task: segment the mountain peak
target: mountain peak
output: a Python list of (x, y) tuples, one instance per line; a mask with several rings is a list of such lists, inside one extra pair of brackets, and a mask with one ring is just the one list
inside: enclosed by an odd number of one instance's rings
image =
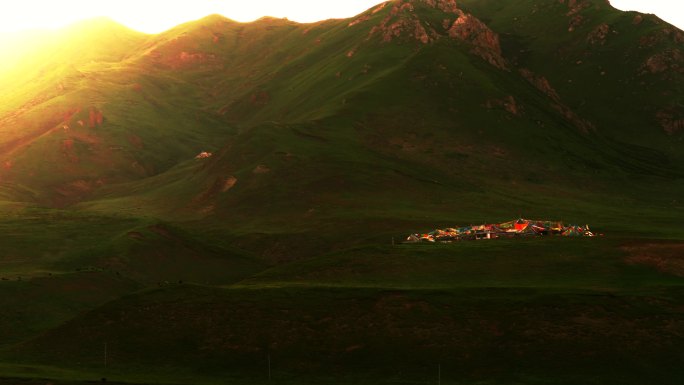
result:
[(493, 31), (483, 22), (473, 15), (466, 12), (459, 8), (455, 0), (393, 0), (376, 6), (349, 23), (349, 27), (372, 20), (376, 20), (376, 14), (384, 14), (384, 18), (370, 30), (369, 39), (379, 39), (385, 43), (398, 39), (406, 41), (411, 40), (424, 44), (429, 44), (442, 39), (451, 39), (463, 42), (471, 48), (471, 52), (498, 68), (505, 69), (507, 64), (503, 58), (498, 34)]
[(235, 24), (240, 23), (223, 15), (214, 13), (216, 14), (211, 14), (204, 17), (195, 21), (190, 23), (191, 24), (207, 26), (213, 26), (229, 24)]
[(182, 31), (185, 32), (196, 29), (208, 27), (209, 28), (217, 28), (221, 29), (226, 25), (239, 23), (220, 14), (211, 14), (204, 17), (191, 21), (181, 24), (169, 30), (162, 33), (164, 34)]
[(458, 8), (456, 0), (390, 0), (383, 3), (379, 4), (370, 10), (375, 10), (383, 8), (386, 6), (402, 6), (405, 4), (409, 3), (415, 6), (423, 4), (433, 8), (439, 9), (445, 12), (449, 12), (453, 13), (457, 12)]
[(420, 3), (424, 3), (434, 8), (441, 10), (446, 13), (458, 14), (462, 11), (458, 8), (456, 0), (409, 0), (411, 1)]
[(291, 22), (286, 18), (279, 18), (271, 16), (263, 16), (258, 19), (254, 21), (257, 22)]
[(109, 33), (113, 32), (120, 33), (131, 33), (143, 35), (143, 33), (131, 29), (123, 25), (108, 17), (102, 16), (83, 20), (73, 23), (61, 31), (66, 34), (81, 34), (86, 33), (90, 34), (95, 33)]
[(455, 0), (392, 0), (374, 7), (351, 22), (350, 26), (362, 23), (375, 17), (376, 13), (386, 16), (371, 30), (371, 36), (380, 36), (383, 42), (389, 42), (398, 38), (412, 38), (424, 44), (428, 44), (448, 34), (448, 29), (454, 21), (465, 13), (458, 8)]

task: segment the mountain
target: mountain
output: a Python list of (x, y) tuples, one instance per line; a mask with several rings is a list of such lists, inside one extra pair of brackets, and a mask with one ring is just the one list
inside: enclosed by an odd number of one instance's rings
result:
[[(299, 239), (326, 226), (345, 241), (374, 234), (431, 225), (413, 223), (420, 218), (462, 218), (467, 222), (514, 216), (526, 211), (539, 216), (569, 215), (602, 224), (616, 219), (613, 209), (606, 217), (601, 213), (615, 202), (651, 201), (668, 208), (677, 207), (682, 175), (681, 131), (677, 131), (680, 73), (676, 67), (652, 72), (648, 64), (678, 50), (678, 30), (654, 18), (621, 12), (602, 2), (543, 4), (529, 1), (508, 9), (495, 2), (418, 2), (387, 2), (354, 18), (301, 25), (284, 20), (266, 19), (244, 25), (215, 16), (179, 27), (151, 40), (134, 66), (145, 66), (144, 74), (166, 74), (185, 94), (194, 93), (191, 102), (221, 124), (229, 136), (209, 160), (196, 162), (190, 157), (207, 148), (195, 148), (176, 171), (186, 177), (159, 176), (133, 182), (134, 190), (144, 192), (135, 200), (162, 213), (173, 211), (176, 215), (219, 219), (237, 227), (259, 228), (258, 233), (278, 232), (293, 247), (301, 247)], [(90, 207), (130, 206), (130, 188), (105, 186)], [(632, 222), (631, 213), (622, 213), (620, 222)], [(661, 186), (658, 198), (649, 192), (653, 185)], [(171, 90), (164, 92), (164, 100), (171, 100)], [(289, 232), (296, 219), (298, 231)]]
[[(243, 24), (215, 14), (151, 36), (135, 32), (106, 19), (87, 20), (54, 34), (34, 33), (3, 47), (7, 59), (0, 68), (0, 293), (6, 314), (0, 320), (0, 378), (49, 378), (57, 383), (105, 378), (124, 383), (185, 383), (266, 382), (270, 376), (295, 383), (428, 382), (439, 372), (448, 381), (467, 383), (680, 383), (682, 378), (681, 265), (684, 177), (683, 32), (651, 15), (618, 11), (605, 0), (458, 0), (391, 0), (352, 18), (305, 24), (270, 17)], [(598, 239), (523, 239), (427, 246), (398, 244), (408, 234), (446, 227), (507, 220), (523, 216), (590, 224)]]
[[(457, 169), (499, 174), (497, 178), (552, 180), (570, 175), (640, 175), (681, 176), (681, 116), (679, 96), (681, 31), (651, 17), (617, 11), (604, 2), (563, 2), (541, 5), (529, 0), (511, 7), (488, 1), (456, 2), (387, 2), (351, 20), (334, 20), (307, 25), (267, 18), (245, 25), (215, 15), (154, 36), (140, 35), (108, 21), (93, 21), (72, 27), (33, 57), (26, 58), (20, 74), (6, 87), (18, 91), (4, 96), (4, 180), (25, 193), (21, 199), (59, 206), (80, 202), (102, 187), (157, 175), (204, 150), (211, 149), (238, 127), (248, 129), (271, 123), (305, 125), (315, 122), (350, 127), (361, 151), (452, 174)], [(51, 162), (35, 164), (36, 152), (50, 156)], [(428, 126), (431, 138), (419, 138)]]

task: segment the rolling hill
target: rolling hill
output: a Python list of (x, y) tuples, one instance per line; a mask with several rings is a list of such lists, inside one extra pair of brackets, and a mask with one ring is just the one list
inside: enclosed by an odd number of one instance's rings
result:
[[(679, 384), (682, 378), (682, 267), (684, 168), (684, 32), (650, 15), (618, 11), (605, 0), (514, 1), (476, 0), (391, 0), (352, 18), (303, 24), (268, 17), (242, 24), (215, 14), (152, 36), (138, 33), (105, 18), (82, 22), (54, 34), (35, 33), (2, 48), (8, 56), (0, 68), (0, 291), (5, 314), (0, 317), (0, 378), (76, 383), (103, 378), (124, 383), (322, 383), (433, 383), (439, 369), (445, 383), (502, 384), (526, 383)], [(450, 226), (507, 220), (522, 215), (590, 224), (606, 237), (594, 240), (540, 239), (435, 246), (395, 244), (409, 233)]]

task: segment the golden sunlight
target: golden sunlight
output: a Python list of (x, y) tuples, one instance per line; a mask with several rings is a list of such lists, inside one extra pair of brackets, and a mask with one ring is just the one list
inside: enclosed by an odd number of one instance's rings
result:
[[(383, 1), (381, 0), (355, 0), (333, 1), (309, 0), (203, 0), (181, 1), (153, 0), (24, 0), (17, 2), (3, 2), (0, 6), (0, 43), (14, 32), (29, 30), (48, 30), (57, 29), (81, 20), (102, 16), (110, 18), (130, 28), (147, 33), (159, 33), (182, 23), (197, 19), (216, 13), (237, 21), (248, 22), (263, 16), (284, 17), (300, 22), (312, 22), (326, 19), (351, 17)], [(652, 0), (645, 4), (636, 0), (611, 0), (613, 6), (625, 10), (638, 10), (642, 12), (654, 12), (663, 18), (682, 27), (684, 26), (684, 14), (677, 12), (677, 3), (666, 0)]]
[(0, 5), (0, 32), (11, 32), (32, 29), (56, 29), (81, 20), (95, 17), (106, 16), (133, 29), (148, 33), (159, 33), (176, 25), (212, 14), (217, 13), (237, 21), (248, 22), (263, 16), (285, 17), (300, 22), (311, 22), (331, 18), (351, 17), (383, 1), (381, 0), (350, 0), (330, 2), (318, 0), (262, 0), (258, 1), (242, 0), (201, 0), (183, 1), (145, 0), (24, 0), (19, 2), (7, 2)]

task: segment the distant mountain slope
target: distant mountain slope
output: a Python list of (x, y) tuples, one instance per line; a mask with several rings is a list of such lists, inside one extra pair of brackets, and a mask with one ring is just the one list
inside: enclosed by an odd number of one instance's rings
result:
[(571, 109), (592, 121), (598, 130), (621, 142), (658, 147), (681, 163), (681, 151), (673, 151), (672, 143), (681, 142), (682, 126), (682, 95), (684, 32), (651, 15), (617, 11), (606, 1), (570, 1), (548, 2), (524, 1), (518, 2), (466, 1), (460, 2), (465, 8), (489, 21), (490, 27), (500, 32), (504, 54), (520, 68), (528, 69), (545, 78)]
[[(493, 1), (397, 0), (381, 4), (351, 19), (302, 24), (267, 17), (246, 25), (215, 15), (177, 27), (159, 35), (143, 36), (101, 19), (73, 27), (33, 55), (24, 56), (21, 76), (5, 81), (13, 91), (2, 96), (5, 109), (0, 116), (2, 168), (0, 178), (8, 197), (60, 206), (100, 197), (120, 199), (130, 193), (127, 183), (135, 182), (153, 201), (166, 203), (157, 210), (195, 207), (202, 214), (263, 203), (253, 197), (270, 194), (267, 185), (255, 184), (243, 192), (253, 198), (239, 197), (245, 179), (270, 178), (283, 186), (283, 201), (293, 200), (300, 177), (307, 181), (309, 195), (340, 194), (331, 181), (349, 178), (344, 188), (349, 194), (381, 193), (392, 185), (405, 185), (420, 193), (403, 197), (409, 200), (435, 190), (422, 184), (425, 179), (475, 192), (512, 183), (521, 192), (542, 184), (552, 190), (577, 185), (605, 191), (624, 190), (623, 179), (635, 175), (655, 175), (669, 180), (681, 178), (684, 168), (681, 100), (683, 32), (652, 17), (618, 11), (602, 0), (548, 2), (532, 0), (510, 3)], [(197, 153), (208, 150), (217, 153), (199, 172), (187, 164)], [(229, 198), (213, 190), (225, 190), (236, 179)], [(176, 167), (181, 167), (167, 176), (147, 180)]]

